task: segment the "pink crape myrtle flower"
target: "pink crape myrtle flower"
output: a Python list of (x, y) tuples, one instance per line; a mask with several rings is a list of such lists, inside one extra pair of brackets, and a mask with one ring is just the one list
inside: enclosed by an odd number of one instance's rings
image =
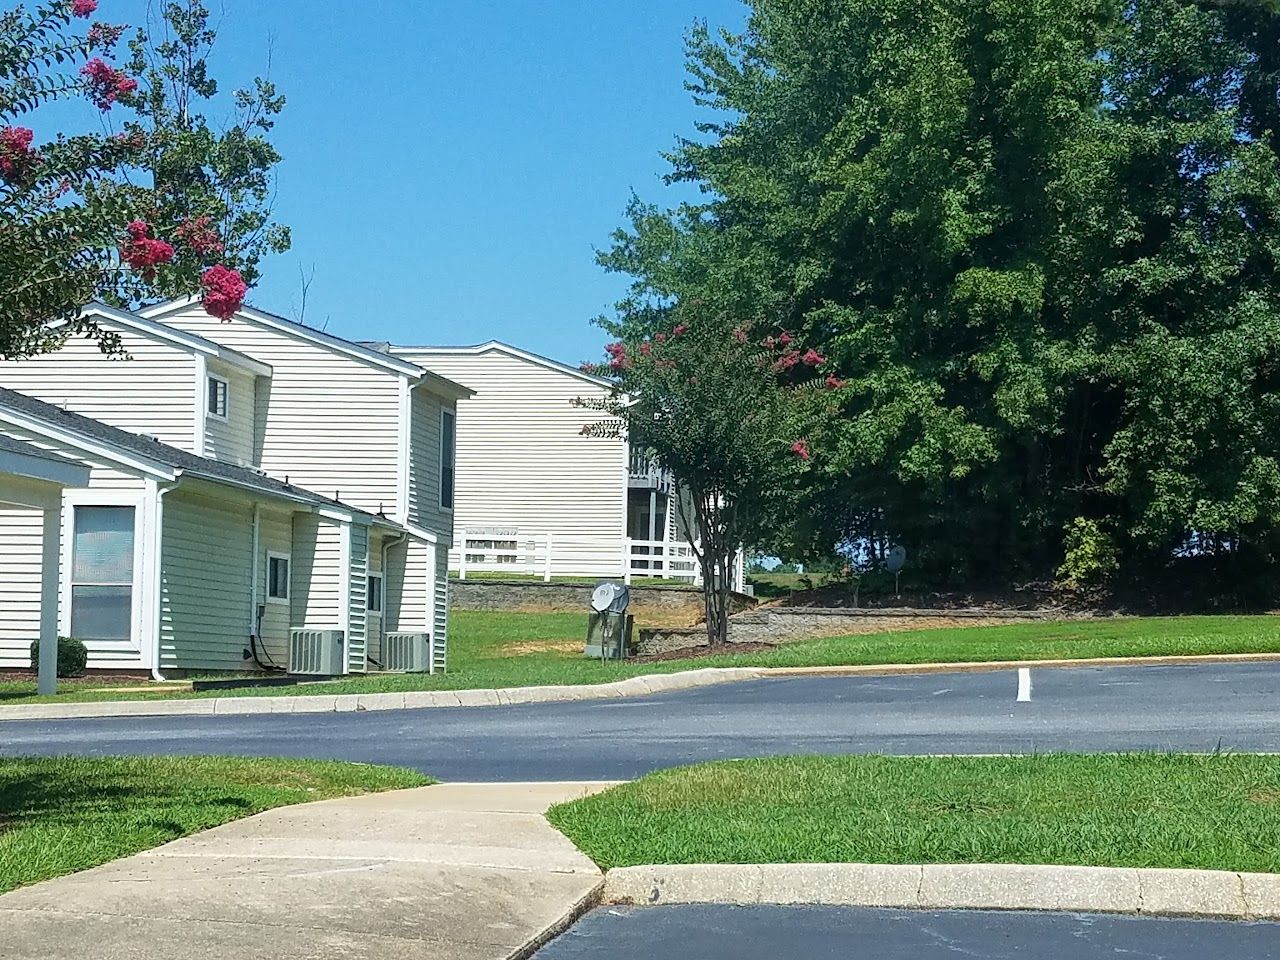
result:
[(175, 236), (184, 243), (194, 252), (199, 255), (207, 255), (211, 253), (222, 253), (224, 246), (210, 218), (206, 216), (200, 216), (181, 224), (174, 232)]
[(225, 322), (229, 321), (234, 314), (243, 307), (247, 286), (239, 272), (222, 265), (215, 265), (204, 272), (202, 278), (203, 304), (207, 313)]
[(122, 260), (144, 277), (149, 279), (154, 276), (158, 265), (171, 262), (174, 256), (174, 248), (168, 243), (150, 236), (150, 227), (145, 221), (135, 220), (128, 224), (127, 229), (130, 238), (120, 245), (120, 255)]
[(34, 134), (32, 130), (22, 127), (7, 126), (0, 129), (0, 177), (11, 182), (23, 178), (39, 160), (39, 154), (32, 149)]
[(98, 0), (73, 0), (72, 7), (72, 15), (81, 18), (87, 18), (95, 12), (98, 6)]
[(833, 374), (829, 374), (826, 378), (825, 382), (828, 389), (836, 390), (841, 389), (847, 385), (847, 381), (838, 377)]
[(819, 366), (826, 362), (826, 358), (813, 348), (809, 348), (802, 357), (802, 362), (809, 366)]
[(807, 441), (803, 439), (799, 439), (791, 445), (791, 452), (802, 460), (807, 461), (811, 460), (811, 453)]
[(138, 87), (138, 82), (121, 71), (107, 64), (99, 58), (95, 57), (87, 62), (81, 70), (81, 74), (86, 80), (90, 97), (97, 106), (104, 111), (109, 110), (120, 97), (134, 92)]

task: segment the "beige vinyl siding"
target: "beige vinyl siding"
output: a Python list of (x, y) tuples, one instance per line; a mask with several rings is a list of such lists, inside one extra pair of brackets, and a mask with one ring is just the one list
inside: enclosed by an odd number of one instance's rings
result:
[(42, 578), (43, 510), (0, 506), (0, 668), (26, 668), (30, 666), (30, 645), (39, 635)]
[[(368, 657), (372, 662), (371, 667), (382, 663), (382, 648), (383, 614), (366, 610), (366, 624)], [(368, 573), (382, 575), (382, 556), (383, 536), (372, 529), (369, 537), (368, 560)], [(386, 585), (384, 580), (384, 591), (383, 606), (385, 611), (386, 601)]]
[(350, 547), (350, 565), (348, 573), (350, 579), (349, 598), (349, 613), (347, 647), (348, 672), (362, 673), (368, 669), (367, 629), (366, 616), (369, 531), (365, 526), (352, 523), (349, 527)]
[(291, 573), (291, 627), (297, 629), (333, 630), (342, 629), (341, 600), (342, 558), (342, 529), (340, 523), (309, 514), (295, 514), (293, 521)]
[(383, 626), (385, 631), (428, 633), (433, 629), (434, 613), (431, 607), (435, 569), (434, 546), (416, 538), (411, 538), (388, 551), (388, 567), (385, 574), (386, 607)]
[(156, 318), (159, 322), (193, 333), (247, 354), (274, 367), (268, 395), (259, 399), (259, 406), (265, 406), (261, 467), (268, 473), (314, 491), (374, 512), (394, 513), (397, 503), (399, 451), (399, 376), (279, 331), (238, 318), (222, 324), (197, 307)]
[(179, 488), (164, 498), (162, 537), (160, 658), (162, 669), (231, 671), (244, 669), (253, 661), (245, 661), (241, 652), (247, 647), (251, 618), (252, 508), (246, 503), (196, 495)]
[(131, 432), (154, 436), (163, 442), (195, 453), (196, 366), (194, 357), (182, 349), (127, 331), (120, 331), (127, 358), (101, 354), (96, 343), (80, 338), (70, 339), (57, 351), (27, 360), (0, 361), (0, 385)]
[(210, 361), (207, 373), (223, 378), (228, 383), (228, 416), (226, 420), (205, 413), (205, 447), (203, 455), (210, 458), (239, 465), (256, 466), (255, 427), (257, 412), (256, 390), (257, 378), (253, 375), (225, 364)]
[(464, 528), (493, 526), (516, 527), (522, 536), (553, 536), (554, 575), (617, 576), (621, 570), (627, 491), (627, 445), (621, 441), (582, 437), (583, 426), (599, 421), (601, 413), (573, 406), (574, 398), (605, 395), (605, 389), (573, 375), (493, 349), (482, 354), (401, 352), (397, 354), (476, 391), (475, 397), (458, 402), (456, 507), (454, 511), (452, 565), (456, 569), (459, 557), (456, 546)]
[(409, 470), (409, 516), (411, 521), (426, 529), (443, 535), (445, 542), (450, 543), (454, 520), (454, 511), (441, 508), (441, 464), (442, 410), (455, 410), (453, 401), (432, 393), (422, 385), (412, 391)]
[[(293, 528), (293, 515), (289, 512), (271, 510), (263, 506), (260, 512), (257, 600), (263, 611), (260, 627), (261, 656), (268, 665), (287, 667), (291, 624), (291, 608), (289, 602), (279, 603), (267, 600), (268, 553), (289, 555), (292, 572)], [(292, 595), (292, 582), (289, 590)]]

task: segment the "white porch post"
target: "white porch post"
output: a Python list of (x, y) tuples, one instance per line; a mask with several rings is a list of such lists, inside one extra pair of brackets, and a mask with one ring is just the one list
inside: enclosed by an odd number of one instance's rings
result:
[(56, 694), (57, 678), (59, 606), (61, 528), (61, 504), (43, 508), (42, 568), (38, 676), (38, 693), (43, 696)]

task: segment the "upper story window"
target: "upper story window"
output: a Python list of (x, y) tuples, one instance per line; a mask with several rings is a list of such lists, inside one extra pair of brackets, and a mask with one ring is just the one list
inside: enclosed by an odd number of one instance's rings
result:
[(207, 379), (207, 415), (226, 420), (229, 414), (229, 385), (227, 380), (216, 375), (210, 374)]
[(440, 504), (442, 509), (453, 510), (455, 493), (455, 481), (456, 415), (454, 411), (445, 409), (441, 415)]

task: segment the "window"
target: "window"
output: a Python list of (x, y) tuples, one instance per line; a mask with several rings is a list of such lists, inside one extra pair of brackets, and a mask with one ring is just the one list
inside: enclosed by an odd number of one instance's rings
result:
[(87, 506), (74, 507), (71, 586), (71, 635), (82, 640), (130, 640), (132, 636), (132, 610), (135, 507)]
[(290, 596), (290, 556), (285, 554), (268, 553), (267, 574), (267, 601), (275, 603), (287, 603)]
[(366, 607), (369, 612), (381, 613), (383, 608), (383, 577), (379, 574), (371, 574), (367, 576)]
[(442, 509), (453, 509), (455, 492), (456, 413), (450, 410), (442, 410), (441, 423), (441, 452), (440, 505)]
[(207, 415), (226, 420), (229, 414), (229, 388), (228, 381), (216, 375), (208, 375)]

